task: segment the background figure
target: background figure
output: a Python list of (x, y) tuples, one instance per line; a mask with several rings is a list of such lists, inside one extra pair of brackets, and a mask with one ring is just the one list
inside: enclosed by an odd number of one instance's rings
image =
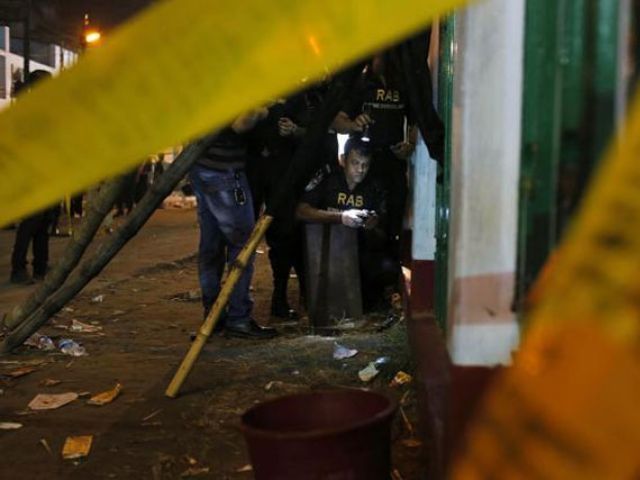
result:
[[(10, 278), (10, 282), (18, 284), (31, 283), (31, 278), (27, 270), (27, 256), (30, 243), (32, 247), (33, 259), (32, 263), (33, 271), (33, 279), (40, 280), (44, 278), (48, 269), (49, 251), (49, 228), (59, 206), (53, 207), (24, 218), (18, 225), (11, 259), (12, 268)], [(15, 92), (21, 94), (31, 89), (33, 85), (43, 79), (52, 77), (50, 73), (42, 70), (36, 70), (31, 72), (25, 82)]]
[[(414, 150), (417, 134), (409, 107), (407, 94), (399, 70), (392, 64), (389, 53), (377, 54), (366, 67), (361, 78), (343, 111), (338, 114), (336, 125), (340, 133), (356, 134), (369, 143), (373, 158), (370, 175), (386, 189), (389, 220), (389, 253), (399, 259), (399, 237), (401, 233), (408, 193), (407, 174), (407, 161)], [(408, 133), (405, 125), (409, 126)]]
[[(291, 166), (296, 150), (323, 101), (327, 90), (327, 84), (315, 84), (285, 100), (278, 101), (269, 108), (269, 114), (266, 120), (260, 124), (253, 141), (253, 166), (250, 170), (250, 180), (255, 197), (254, 204), (258, 210), (264, 201), (269, 206), (271, 197), (279, 186), (283, 176)], [(273, 275), (273, 291), (271, 307), (271, 314), (277, 318), (298, 319), (298, 313), (290, 307), (287, 296), (290, 274), (292, 269), (296, 271), (302, 296), (304, 291), (303, 258), (303, 244), (302, 229), (294, 220), (294, 204), (288, 209), (284, 209), (275, 218), (265, 236), (269, 247), (269, 258)], [(337, 165), (337, 155), (338, 147), (335, 132), (328, 131), (318, 146), (327, 162), (333, 166)]]

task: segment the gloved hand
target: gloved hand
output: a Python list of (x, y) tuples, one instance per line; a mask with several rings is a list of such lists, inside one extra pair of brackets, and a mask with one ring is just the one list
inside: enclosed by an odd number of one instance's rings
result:
[(353, 228), (358, 228), (362, 226), (364, 222), (364, 217), (366, 217), (366, 212), (362, 211), (364, 210), (355, 209), (343, 211), (341, 218), (342, 224), (348, 227)]

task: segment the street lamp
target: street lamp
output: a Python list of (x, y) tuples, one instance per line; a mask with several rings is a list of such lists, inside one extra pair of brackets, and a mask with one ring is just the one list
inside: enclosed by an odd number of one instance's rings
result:
[(100, 41), (101, 37), (101, 33), (99, 31), (95, 30), (91, 30), (86, 32), (85, 33), (85, 41), (87, 45), (91, 45), (96, 43)]

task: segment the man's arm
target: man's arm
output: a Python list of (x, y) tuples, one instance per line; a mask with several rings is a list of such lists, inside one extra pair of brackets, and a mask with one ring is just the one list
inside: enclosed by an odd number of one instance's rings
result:
[(363, 131), (365, 126), (372, 123), (371, 118), (366, 114), (359, 114), (353, 121), (346, 112), (340, 111), (335, 118), (331, 126), (340, 134), (350, 134)]
[(347, 210), (340, 212), (336, 212), (318, 209), (305, 202), (300, 202), (296, 209), (296, 219), (311, 223), (323, 223), (342, 224), (351, 228), (361, 228), (364, 224), (364, 211), (356, 209)]
[(237, 118), (231, 125), (232, 130), (239, 134), (244, 133), (251, 130), (255, 127), (258, 122), (264, 119), (268, 116), (268, 110), (263, 107), (259, 108), (251, 111)]
[(308, 203), (302, 202), (298, 204), (296, 211), (296, 218), (301, 221), (312, 223), (329, 223), (342, 224), (342, 212), (334, 212), (315, 208)]

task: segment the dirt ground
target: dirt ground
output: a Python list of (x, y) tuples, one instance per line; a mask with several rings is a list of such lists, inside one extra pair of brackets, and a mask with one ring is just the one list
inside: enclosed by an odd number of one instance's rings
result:
[[(415, 396), (410, 385), (391, 388), (388, 383), (398, 370), (412, 371), (403, 321), (380, 333), (375, 329), (382, 316), (345, 330), (338, 342), (361, 352), (352, 359), (337, 361), (332, 358), (335, 338), (311, 335), (305, 319), (298, 324), (277, 325), (283, 334), (276, 339), (262, 342), (215, 337), (205, 348), (178, 399), (166, 399), (164, 391), (189, 345), (189, 334), (199, 326), (201, 318), (195, 260), (198, 233), (194, 210), (159, 211), (116, 260), (40, 332), (57, 339), (70, 337), (83, 344), (90, 355), (74, 358), (56, 352), (45, 353), (28, 346), (0, 359), (0, 422), (17, 422), (24, 425), (19, 430), (0, 431), (0, 478), (48, 479), (57, 478), (173, 479), (200, 471), (198, 478), (227, 479), (252, 479), (252, 473), (238, 471), (250, 463), (239, 426), (240, 415), (255, 403), (285, 394), (332, 387), (364, 387), (384, 392), (401, 402), (410, 424), (415, 427)], [(37, 393), (89, 392), (94, 394), (113, 388), (119, 381), (123, 386), (122, 394), (107, 406), (90, 406), (83, 397), (56, 410), (33, 412), (26, 407)], [(393, 427), (393, 466), (404, 480), (421, 478), (420, 447), (406, 441), (412, 435), (399, 413)], [(255, 316), (261, 323), (273, 323), (268, 317), (271, 283), (265, 245), (260, 248), (254, 280)], [(94, 435), (90, 456), (78, 461), (62, 460), (61, 453), (66, 436)], [(0, 312), (6, 311), (35, 287), (0, 285)], [(358, 371), (381, 355), (392, 358), (377, 378), (365, 386), (358, 378)], [(9, 278), (8, 260), (14, 232), (3, 230), (0, 234), (0, 278)], [(73, 319), (103, 328), (96, 334), (67, 331)], [(30, 364), (36, 370), (16, 379), (6, 375)], [(65, 239), (52, 239), (52, 258), (64, 248)], [(297, 290), (291, 288), (291, 303), (296, 306)], [(61, 381), (55, 386), (45, 386), (46, 379)], [(91, 300), (102, 294), (102, 301)]]

